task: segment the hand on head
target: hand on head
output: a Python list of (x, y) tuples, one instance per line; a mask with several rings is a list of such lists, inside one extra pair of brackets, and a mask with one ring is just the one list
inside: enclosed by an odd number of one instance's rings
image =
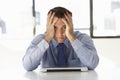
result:
[(66, 35), (69, 40), (71, 37), (74, 37), (73, 26), (72, 16), (67, 12), (65, 13), (68, 13), (63, 15), (66, 17), (62, 18), (63, 23), (64, 22), (66, 26)]
[(51, 42), (50, 41), (54, 36), (54, 24), (57, 22), (58, 18), (56, 17), (57, 18), (53, 18), (55, 17), (55, 13), (54, 12), (50, 12), (47, 17), (47, 21), (46, 30), (46, 35), (45, 39), (47, 42)]

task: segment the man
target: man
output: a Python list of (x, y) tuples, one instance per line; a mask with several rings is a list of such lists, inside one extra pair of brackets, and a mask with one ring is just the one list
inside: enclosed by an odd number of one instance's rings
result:
[(73, 30), (72, 13), (68, 10), (62, 7), (56, 7), (52, 9), (48, 12), (48, 13), (46, 29), (46, 33), (45, 34), (41, 34), (35, 37), (35, 38), (31, 43), (27, 50), (25, 55), (23, 58), (23, 64), (24, 68), (28, 71), (31, 71), (35, 69), (40, 65), (43, 67), (86, 67), (84, 66), (89, 67), (87, 68), (91, 70), (97, 67), (99, 61), (99, 57), (98, 56), (92, 40), (88, 35), (82, 33), (77, 31), (75, 33)]

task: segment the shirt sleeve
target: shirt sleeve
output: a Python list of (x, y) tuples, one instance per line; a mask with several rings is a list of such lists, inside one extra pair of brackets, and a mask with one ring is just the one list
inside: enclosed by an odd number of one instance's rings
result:
[(31, 43), (27, 50), (25, 55), (24, 56), (22, 62), (23, 60), (23, 64), (24, 68), (28, 71), (31, 71), (37, 68), (38, 66), (39, 64), (40, 66), (40, 62), (43, 55), (46, 50), (48, 49), (49, 45), (43, 37), (36, 37)]
[(94, 69), (98, 64), (99, 60), (99, 58), (97, 54), (97, 52), (94, 45), (92, 40), (89, 36), (85, 35), (80, 35), (82, 36), (78, 36), (76, 40), (72, 43), (72, 46), (78, 57), (82, 63), (82, 64), (86, 66), (90, 69)]

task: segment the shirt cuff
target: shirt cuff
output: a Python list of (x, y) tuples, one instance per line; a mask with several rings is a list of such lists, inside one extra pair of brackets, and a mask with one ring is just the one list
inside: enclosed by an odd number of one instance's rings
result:
[(74, 49), (78, 50), (80, 45), (81, 46), (84, 44), (77, 39), (75, 40), (71, 43), (73, 44), (71, 44)]
[(46, 40), (43, 39), (37, 46), (40, 48), (44, 48), (42, 50), (46, 49), (50, 46), (49, 45)]

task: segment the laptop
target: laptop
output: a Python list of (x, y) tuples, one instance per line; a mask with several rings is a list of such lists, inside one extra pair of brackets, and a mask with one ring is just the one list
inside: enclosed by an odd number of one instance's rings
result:
[(57, 68), (41, 68), (40, 71), (43, 72), (60, 72), (73, 71), (82, 71), (83, 72), (88, 71), (88, 68), (86, 67), (65, 67), (59, 68), (55, 67)]

